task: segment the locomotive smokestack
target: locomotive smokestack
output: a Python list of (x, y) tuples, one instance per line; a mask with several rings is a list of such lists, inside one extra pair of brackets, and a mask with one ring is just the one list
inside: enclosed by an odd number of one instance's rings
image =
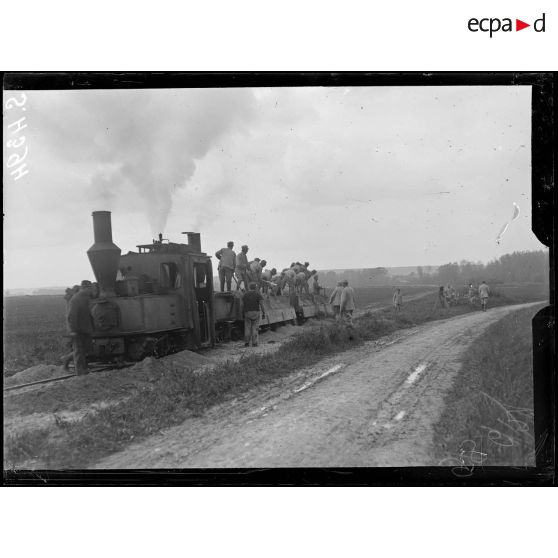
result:
[(188, 239), (188, 245), (190, 246), (197, 251), (201, 253), (201, 237), (200, 233), (190, 232), (186, 232)]
[(93, 218), (94, 236), (94, 243), (87, 252), (92, 268), (100, 288), (100, 296), (104, 297), (115, 296), (115, 285), (121, 250), (112, 242), (111, 211), (94, 211), (92, 214)]

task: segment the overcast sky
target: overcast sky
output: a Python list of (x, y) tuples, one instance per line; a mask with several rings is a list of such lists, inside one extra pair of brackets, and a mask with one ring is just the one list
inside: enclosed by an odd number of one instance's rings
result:
[[(308, 261), (316, 269), (436, 265), (463, 259), (485, 262), (511, 251), (543, 248), (531, 232), (530, 121), (530, 87), (397, 87), (36, 91), (26, 92), (26, 131), (28, 175), (16, 181), (6, 172), (6, 157), (13, 152), (4, 145), (4, 206), (5, 288), (69, 285), (93, 276), (85, 251), (93, 244), (91, 211), (112, 210), (114, 242), (125, 252), (163, 232), (165, 238), (181, 242), (180, 231), (200, 231), (203, 250), (212, 254), (229, 240), (250, 246), (250, 256), (268, 259), (269, 264), (281, 269), (295, 260)], [(521, 213), (497, 243), (498, 234), (514, 213), (514, 201)], [(4, 110), (4, 135), (14, 118), (17, 110)], [(11, 96), (19, 98), (20, 92), (4, 92), (4, 104)]]

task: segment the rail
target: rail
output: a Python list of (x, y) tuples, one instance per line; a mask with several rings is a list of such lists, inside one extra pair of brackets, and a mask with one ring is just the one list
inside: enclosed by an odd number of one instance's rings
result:
[[(37, 385), (52, 383), (65, 380), (79, 376), (77, 374), (73, 373), (65, 375), (26, 383), (9, 386), (3, 388), (4, 393)], [(89, 374), (110, 370), (125, 368), (130, 366), (135, 363), (120, 363), (122, 364), (96, 367), (90, 367)]]

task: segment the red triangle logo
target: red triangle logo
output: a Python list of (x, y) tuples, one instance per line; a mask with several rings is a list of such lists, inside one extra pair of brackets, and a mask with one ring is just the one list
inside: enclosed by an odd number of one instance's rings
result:
[(531, 25), (522, 21), (523, 20), (516, 19), (516, 31), (519, 31), (526, 28), (530, 26)]

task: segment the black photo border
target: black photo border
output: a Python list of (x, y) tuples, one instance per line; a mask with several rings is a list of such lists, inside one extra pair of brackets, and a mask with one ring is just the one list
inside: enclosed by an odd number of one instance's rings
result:
[(532, 85), (532, 231), (549, 250), (550, 268), (549, 304), (533, 318), (533, 348), (536, 467), (479, 467), (457, 472), (450, 467), (308, 468), (231, 469), (75, 470), (3, 470), (3, 485), (101, 486), (397, 486), (555, 485), (556, 382), (555, 377), (555, 267), (554, 254), (556, 238), (554, 188), (556, 143), (554, 134), (556, 89), (556, 72), (248, 72), (43, 72), (3, 73), (3, 90), (121, 89), (239, 87), (365, 86), (475, 86)]

